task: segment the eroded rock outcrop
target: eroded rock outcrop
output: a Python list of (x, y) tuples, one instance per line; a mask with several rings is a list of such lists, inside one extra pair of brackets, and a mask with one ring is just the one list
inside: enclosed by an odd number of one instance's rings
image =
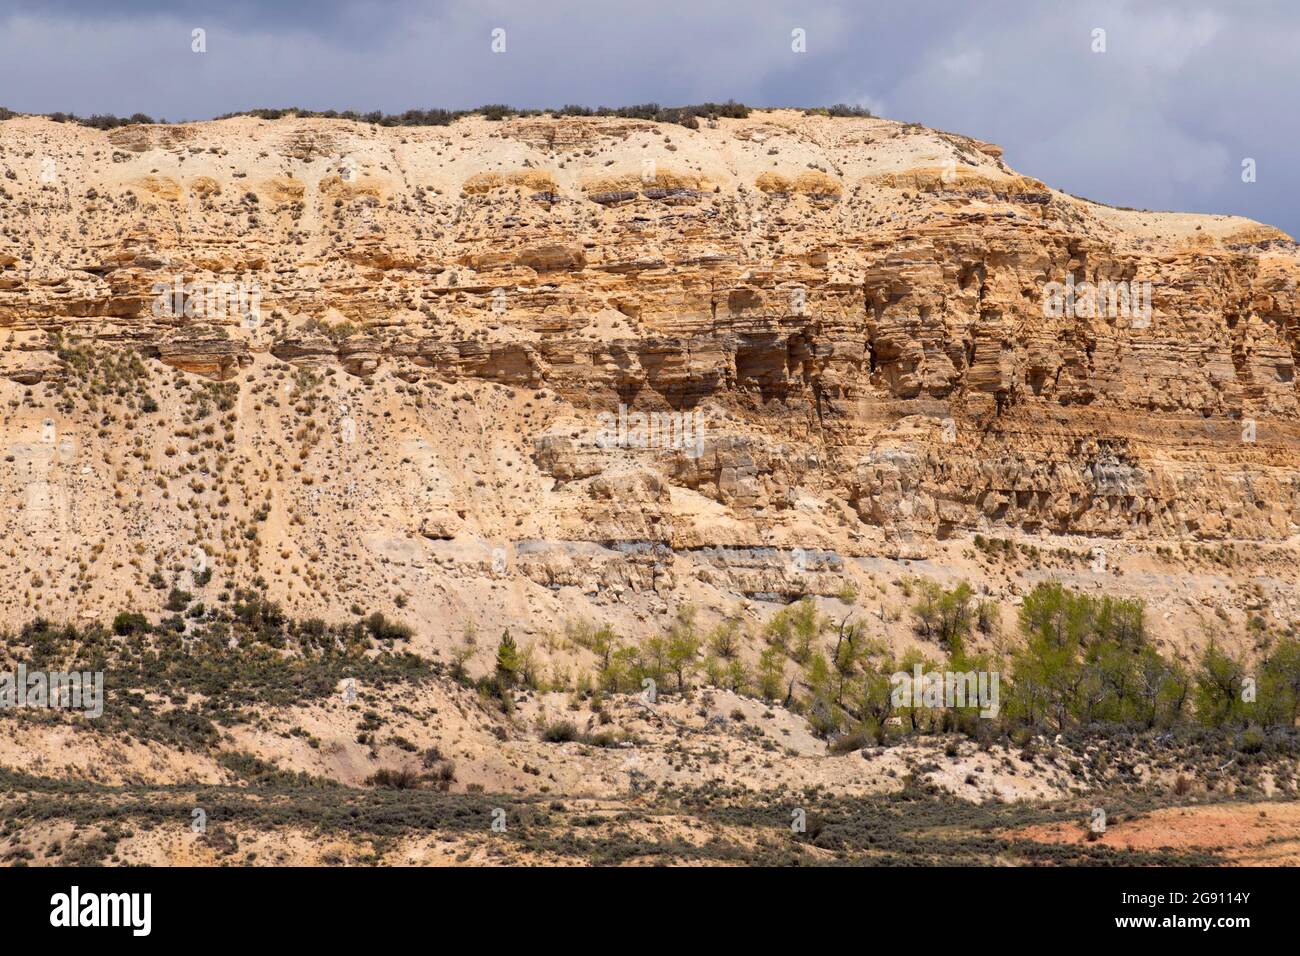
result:
[[(692, 580), (738, 596), (830, 593), (846, 559), (924, 559), (943, 543), (991, 533), (1070, 542), (1255, 542), (1290, 547), (1300, 521), (1300, 426), (1295, 362), (1300, 354), (1300, 255), (1288, 236), (1240, 218), (1122, 211), (1076, 199), (1012, 171), (993, 145), (882, 120), (820, 118), (776, 110), (693, 130), (612, 119), (463, 119), (450, 128), (368, 129), (343, 121), (249, 119), (101, 132), (27, 117), (0, 122), (0, 326), (0, 377), (11, 389), (6, 434), (60, 406), (60, 422), (89, 436), (117, 428), (52, 392), (26, 397), (21, 389), (59, 385), (67, 366), (60, 350), (117, 349), (238, 390), (226, 411), (232, 455), (298, 523), (274, 529), (243, 570), (262, 569), (292, 530), (316, 557), (356, 546), (380, 566), (494, 570), (492, 578), (602, 594), (665, 593)], [(154, 517), (204, 504), (215, 463), (199, 436), (158, 434), (135, 447), (139, 458), (173, 468), (162, 485), (206, 488), (153, 501)], [(177, 519), (167, 546), (238, 533), (228, 505), (199, 522)], [(194, 316), (158, 305), (176, 290), (219, 304)], [(110, 489), (70, 469), (51, 479), (61, 489), (80, 480), (83, 506)], [(11, 470), (7, 492), (20, 496), (27, 477)], [(253, 291), (254, 298), (211, 297), (213, 289)]]

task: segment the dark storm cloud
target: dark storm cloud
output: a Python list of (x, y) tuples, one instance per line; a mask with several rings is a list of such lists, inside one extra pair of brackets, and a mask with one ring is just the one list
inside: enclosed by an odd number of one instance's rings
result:
[[(1011, 165), (1070, 192), (1119, 205), (1241, 214), (1300, 231), (1300, 189), (1295, 188), (1300, 128), (1293, 120), (1300, 69), (1293, 51), (1300, 45), (1300, 7), (1285, 0), (1075, 0), (860, 2), (825, 0), (604, 2), (475, 0), (348, 2), (54, 0), (0, 7), (0, 103), (18, 110), (132, 113), (196, 119), (256, 105), (398, 110), (429, 106), (463, 108), (494, 102), (537, 107), (573, 103), (617, 105), (648, 101), (675, 104), (732, 98), (756, 105), (864, 104), (887, 116), (965, 133), (1004, 145)], [(207, 53), (191, 53), (191, 30), (207, 30)], [(491, 53), (491, 30), (506, 29), (506, 54)], [(1256, 160), (1258, 182), (1241, 182), (1241, 161)], [(791, 29), (806, 31), (807, 53), (791, 51)], [(1106, 30), (1106, 53), (1092, 52), (1094, 29)]]

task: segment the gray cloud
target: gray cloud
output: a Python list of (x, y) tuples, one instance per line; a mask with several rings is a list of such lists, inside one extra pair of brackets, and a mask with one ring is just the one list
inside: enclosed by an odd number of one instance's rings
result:
[[(733, 97), (753, 105), (820, 105), (843, 101), (865, 104), (885, 114), (1002, 143), (1012, 166), (1071, 192), (1118, 205), (1247, 215), (1300, 234), (1300, 202), (1295, 163), (1300, 132), (1291, 116), (1300, 70), (1293, 52), (1300, 43), (1300, 9), (1285, 0), (1078, 0), (1070, 4), (1008, 0), (865, 3), (840, 0), (606, 2), (487, 0), (330, 2), (51, 0), (0, 7), (0, 99), (10, 109), (201, 118), (258, 105), (396, 111), (413, 107), (465, 108), (497, 101), (519, 106), (620, 105), (651, 100), (670, 105)], [(1242, 184), (1239, 165), (1245, 156), (1257, 160), (1258, 182)], [(207, 30), (207, 54), (191, 53), (190, 34), (195, 27)], [(506, 29), (506, 54), (489, 50), (494, 27)], [(792, 53), (790, 31), (806, 30), (807, 53)], [(1106, 30), (1106, 53), (1092, 53), (1092, 30)]]

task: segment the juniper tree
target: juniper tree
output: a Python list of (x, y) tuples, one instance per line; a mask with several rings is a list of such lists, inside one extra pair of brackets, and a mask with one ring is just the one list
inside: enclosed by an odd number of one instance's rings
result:
[(517, 680), (521, 665), (521, 658), (516, 644), (508, 628), (503, 633), (496, 652), (496, 673), (503, 686), (512, 686)]

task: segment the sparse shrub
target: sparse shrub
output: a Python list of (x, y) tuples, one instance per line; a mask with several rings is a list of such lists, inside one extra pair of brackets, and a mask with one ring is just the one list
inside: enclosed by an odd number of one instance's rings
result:
[(365, 779), (367, 786), (400, 790), (415, 789), (419, 783), (419, 776), (413, 771), (406, 769), (395, 769), (381, 768)]
[(573, 722), (568, 720), (559, 720), (548, 724), (543, 728), (542, 735), (543, 740), (550, 743), (558, 743), (574, 741), (579, 738), (579, 731)]
[(120, 612), (115, 616), (112, 627), (115, 634), (122, 636), (146, 632), (149, 628), (149, 624), (144, 615), (137, 612)]

